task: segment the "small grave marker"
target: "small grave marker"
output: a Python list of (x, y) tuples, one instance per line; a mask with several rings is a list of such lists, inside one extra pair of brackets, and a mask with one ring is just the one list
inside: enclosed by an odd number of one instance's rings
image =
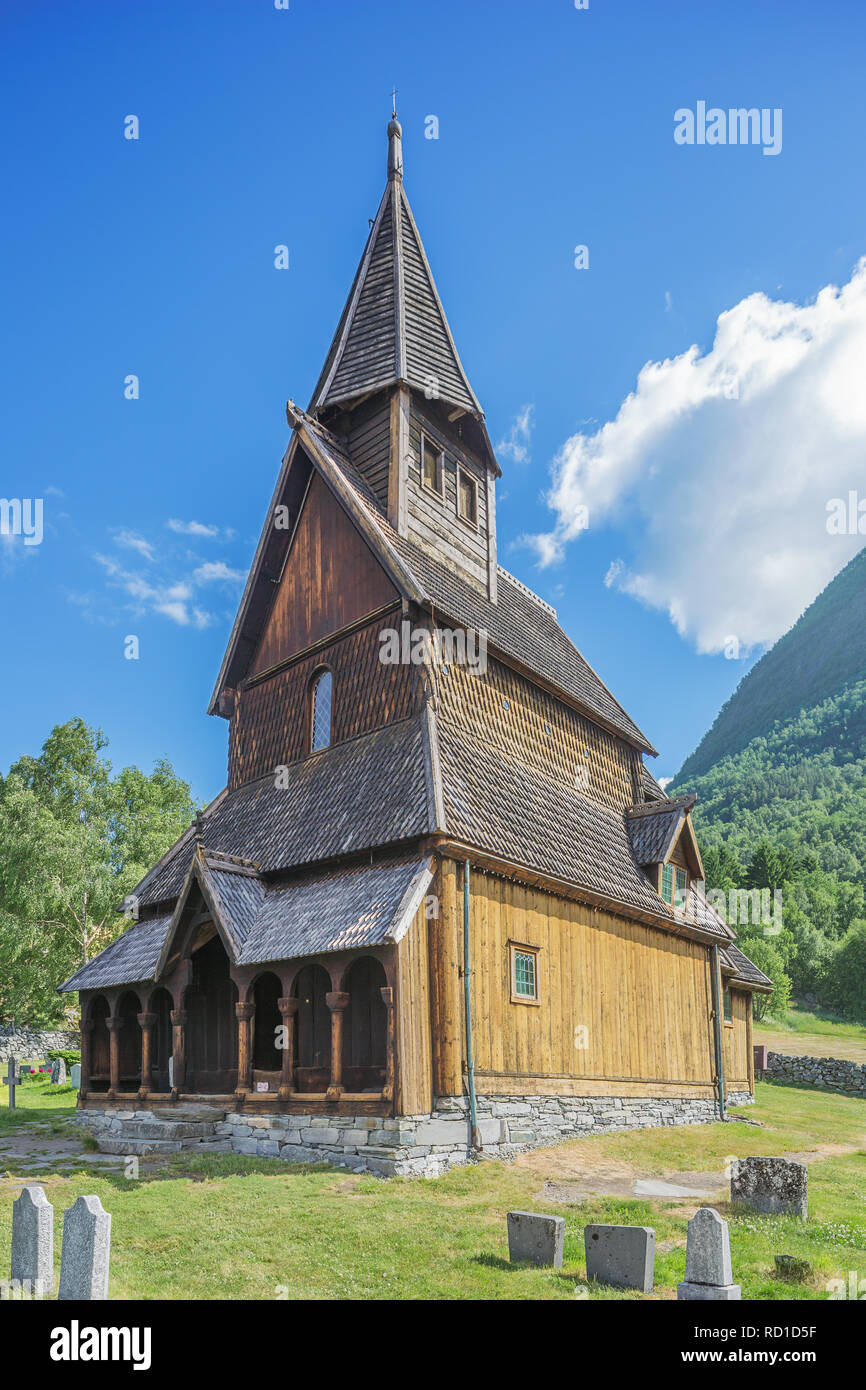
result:
[(560, 1268), (562, 1264), (564, 1237), (564, 1218), (517, 1211), (507, 1213), (509, 1256), (511, 1263), (529, 1262), (538, 1266), (549, 1266)]
[(80, 1090), (81, 1084), (81, 1067), (80, 1063), (74, 1063), (71, 1069), (70, 1077), (71, 1083), (75, 1090)]
[(38, 1298), (44, 1297), (53, 1291), (54, 1283), (53, 1254), (53, 1207), (46, 1197), (43, 1188), (38, 1185), (26, 1185), (12, 1207), (12, 1239), (11, 1278)]
[(108, 1299), (111, 1215), (105, 1211), (98, 1196), (79, 1196), (73, 1206), (65, 1210), (62, 1245), (60, 1281), (58, 1299), (87, 1301)]
[(808, 1168), (806, 1164), (777, 1157), (752, 1157), (731, 1163), (731, 1201), (743, 1203), (760, 1213), (793, 1215), (805, 1219), (808, 1215)]
[(15, 1098), (15, 1091), (17, 1086), (22, 1081), (15, 1058), (9, 1058), (7, 1068), (7, 1074), (3, 1079), (3, 1084), (8, 1086), (8, 1105), (10, 1110), (15, 1109), (16, 1105)]
[(644, 1293), (652, 1293), (654, 1278), (655, 1233), (653, 1228), (637, 1226), (591, 1224), (584, 1231), (587, 1277), (615, 1287), (640, 1289)]
[(741, 1299), (741, 1286), (733, 1285), (728, 1225), (714, 1209), (703, 1206), (688, 1223), (685, 1280), (677, 1285), (677, 1300), (682, 1301), (736, 1301)]
[(65, 1059), (61, 1058), (55, 1058), (51, 1065), (50, 1079), (52, 1085), (65, 1085), (67, 1080)]

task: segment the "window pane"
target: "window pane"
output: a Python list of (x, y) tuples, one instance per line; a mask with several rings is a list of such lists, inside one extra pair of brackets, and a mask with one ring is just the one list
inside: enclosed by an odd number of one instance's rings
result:
[(429, 440), (422, 436), (423, 478), (425, 485), (441, 493), (441, 454)]
[(681, 908), (685, 907), (687, 883), (687, 875), (684, 869), (676, 867), (676, 885), (675, 906)]
[(331, 737), (332, 676), (330, 671), (324, 671), (316, 680), (313, 693), (312, 708), (312, 728), (311, 751), (315, 752), (330, 745)]
[(724, 1020), (727, 1022), (732, 1022), (732, 1003), (730, 990), (726, 989), (723, 996), (723, 1002)]
[(515, 994), (522, 997), (536, 998), (535, 958), (533, 953), (525, 952), (514, 952), (514, 976)]
[(476, 485), (474, 480), (462, 470), (459, 475), (459, 488), (458, 492), (460, 515), (477, 525)]
[(664, 900), (669, 903), (673, 902), (673, 866), (669, 863), (662, 866), (661, 884), (662, 888), (661, 894)]

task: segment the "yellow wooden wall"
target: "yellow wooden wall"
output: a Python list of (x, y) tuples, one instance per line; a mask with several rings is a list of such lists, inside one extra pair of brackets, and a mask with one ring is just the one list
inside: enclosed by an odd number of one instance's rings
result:
[[(396, 1009), (397, 1044), (397, 1114), (431, 1113), (433, 1099), (429, 952), (426, 907), (423, 901), (397, 949), (397, 986)], [(435, 883), (431, 888), (431, 894), (436, 892)]]
[(748, 992), (731, 989), (732, 1024), (723, 1024), (723, 1053), (725, 1072), (725, 1085), (727, 1091), (751, 1089), (751, 999)]
[[(471, 873), (472, 1012), (478, 1093), (649, 1096), (713, 1096), (714, 1053), (709, 949), (699, 943), (475, 870)], [(463, 1093), (462, 916), (462, 868), (446, 858), (438, 873), (439, 917), (423, 926), (430, 949), (429, 988), (416, 996), (419, 1009), (427, 1006), (432, 1024), (432, 1076), (412, 1062), (403, 1087), (414, 1103), (431, 1083), (436, 1096)], [(748, 994), (734, 992), (734, 1026), (724, 1030), (728, 1089), (748, 1089)], [(511, 1003), (509, 939), (539, 947), (540, 1005)], [(422, 936), (416, 923), (400, 948), (401, 978), (416, 985), (420, 969), (416, 947)], [(407, 1019), (403, 1026), (408, 1044), (416, 1026)]]

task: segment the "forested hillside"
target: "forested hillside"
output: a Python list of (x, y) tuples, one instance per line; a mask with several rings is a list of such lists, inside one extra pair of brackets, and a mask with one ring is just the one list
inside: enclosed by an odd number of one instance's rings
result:
[(795, 625), (749, 673), (667, 791), (672, 795), (688, 790), (699, 794), (695, 817), (710, 887), (782, 889), (784, 930), (777, 936), (738, 926), (746, 951), (774, 977), (785, 975), (799, 996), (812, 995), (824, 1007), (851, 1018), (866, 1018), (866, 573), (865, 550), (842, 571)]

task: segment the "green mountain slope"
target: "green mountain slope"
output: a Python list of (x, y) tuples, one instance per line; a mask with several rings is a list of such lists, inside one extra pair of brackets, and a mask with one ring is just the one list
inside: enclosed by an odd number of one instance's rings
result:
[[(830, 696), (854, 682), (866, 680), (866, 548), (837, 575), (789, 631), (754, 666), (725, 705), (695, 751), (686, 760), (676, 778), (677, 785), (687, 781), (691, 784), (721, 759), (745, 748), (753, 739), (767, 733), (776, 721), (790, 720), (803, 711), (818, 706)], [(866, 711), (861, 710), (857, 717), (861, 736), (866, 725)]]

